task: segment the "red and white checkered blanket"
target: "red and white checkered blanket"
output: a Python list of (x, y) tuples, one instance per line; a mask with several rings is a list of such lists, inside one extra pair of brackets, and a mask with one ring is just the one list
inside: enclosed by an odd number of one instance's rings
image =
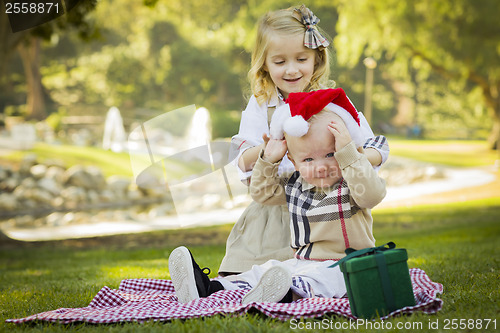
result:
[[(330, 314), (335, 314), (356, 320), (350, 310), (348, 298), (312, 298), (302, 299), (292, 303), (253, 303), (246, 305), (240, 304), (245, 292), (241, 290), (234, 291), (222, 290), (206, 298), (195, 300), (186, 304), (179, 303), (175, 295), (173, 286), (170, 280), (141, 279), (127, 279), (122, 281), (118, 289), (114, 290), (107, 287), (102, 288), (87, 307), (81, 308), (62, 308), (37, 314), (23, 318), (5, 320), (12, 323), (22, 323), (32, 321), (43, 321), (65, 323), (77, 322), (98, 323), (108, 323), (157, 320), (164, 321), (179, 319), (195, 318), (218, 315), (242, 315), (251, 309), (255, 309), (270, 317), (285, 320), (299, 317), (306, 318), (315, 318)], [(382, 319), (402, 314), (420, 311), (426, 313), (435, 313), (441, 309), (443, 301), (436, 296), (443, 291), (443, 286), (438, 283), (432, 282), (422, 269), (412, 268), (410, 272), (416, 302), (416, 306), (406, 307), (393, 312)]]

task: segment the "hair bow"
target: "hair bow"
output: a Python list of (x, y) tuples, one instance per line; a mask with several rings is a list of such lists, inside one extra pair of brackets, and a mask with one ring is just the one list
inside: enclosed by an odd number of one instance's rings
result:
[(315, 49), (319, 47), (319, 46), (328, 47), (330, 43), (328, 41), (318, 30), (316, 26), (321, 20), (313, 14), (311, 10), (304, 5), (299, 8), (294, 8), (301, 16), (301, 22), (305, 25), (306, 29), (304, 41), (304, 46), (311, 49)]

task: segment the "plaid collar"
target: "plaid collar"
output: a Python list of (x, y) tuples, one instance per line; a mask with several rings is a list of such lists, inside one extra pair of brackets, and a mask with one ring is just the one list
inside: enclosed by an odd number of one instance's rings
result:
[(341, 180), (340, 180), (336, 183), (330, 187), (324, 188), (317, 188), (316, 186), (309, 183), (300, 175), (298, 179), (302, 184), (302, 190), (306, 191), (310, 191), (311, 190), (315, 192), (321, 192), (327, 195), (330, 193), (334, 190), (338, 188), (338, 186), (341, 182)]

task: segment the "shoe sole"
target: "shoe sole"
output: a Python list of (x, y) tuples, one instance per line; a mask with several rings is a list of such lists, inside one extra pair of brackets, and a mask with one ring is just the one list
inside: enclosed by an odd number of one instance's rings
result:
[(285, 267), (279, 266), (273, 266), (264, 273), (255, 287), (246, 294), (242, 300), (242, 304), (248, 304), (252, 302), (279, 302), (288, 292), (292, 283), (292, 278), (290, 272)]
[(172, 282), (174, 286), (176, 296), (178, 297), (178, 301), (182, 303), (186, 303), (199, 298), (198, 290), (197, 289), (194, 274), (192, 260), (189, 250), (185, 247), (181, 246), (172, 251), (169, 257), (169, 270)]

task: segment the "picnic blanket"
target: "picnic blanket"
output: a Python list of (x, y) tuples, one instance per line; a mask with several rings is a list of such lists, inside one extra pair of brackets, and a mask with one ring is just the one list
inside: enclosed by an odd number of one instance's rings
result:
[[(11, 323), (22, 323), (32, 321), (43, 321), (65, 323), (77, 322), (98, 323), (138, 322), (151, 320), (162, 321), (203, 317), (218, 315), (243, 315), (251, 310), (259, 311), (267, 316), (285, 321), (294, 318), (317, 318), (329, 314), (334, 314), (352, 319), (357, 319), (351, 314), (348, 298), (305, 298), (292, 303), (252, 303), (242, 306), (241, 301), (246, 292), (242, 290), (223, 290), (215, 293), (206, 298), (198, 299), (185, 304), (179, 303), (175, 295), (173, 285), (170, 280), (149, 279), (127, 279), (122, 281), (118, 289), (102, 288), (86, 308), (62, 308), (33, 315), (23, 318), (5, 320)], [(432, 281), (422, 269), (412, 268), (410, 274), (416, 302), (415, 306), (406, 307), (393, 312), (381, 319), (420, 311), (424, 313), (435, 313), (441, 309), (443, 301), (436, 296), (443, 292), (443, 286)]]

